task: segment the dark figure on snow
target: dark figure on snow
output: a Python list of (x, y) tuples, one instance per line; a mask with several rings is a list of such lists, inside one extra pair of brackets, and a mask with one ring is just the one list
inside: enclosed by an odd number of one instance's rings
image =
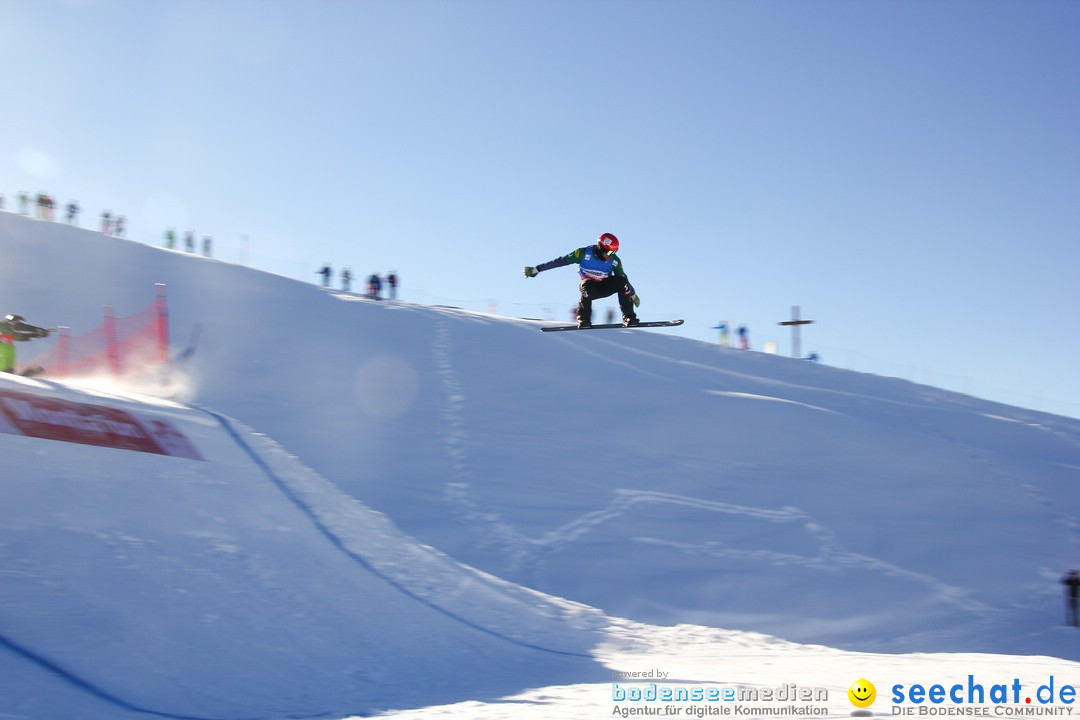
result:
[(397, 291), (398, 279), (396, 275), (396, 271), (391, 271), (387, 278), (387, 282), (389, 289), (389, 297), (392, 301), (397, 299)]
[(1061, 580), (1061, 583), (1066, 586), (1066, 611), (1067, 617), (1066, 624), (1076, 627), (1080, 627), (1080, 622), (1078, 622), (1078, 605), (1080, 605), (1080, 572), (1074, 569), (1069, 571)]
[(342, 290), (345, 292), (351, 292), (351, 285), (352, 275), (350, 266), (347, 266), (342, 269), (341, 274)]
[(327, 288), (330, 286), (332, 271), (331, 267), (329, 263), (325, 263), (316, 273), (322, 275), (322, 286)]
[(376, 300), (380, 300), (381, 286), (381, 280), (378, 274), (372, 274), (368, 280), (368, 298)]
[(635, 326), (640, 324), (634, 309), (640, 305), (640, 299), (630, 283), (620, 260), (616, 254), (619, 248), (618, 238), (610, 233), (602, 233), (596, 244), (578, 249), (564, 256), (534, 267), (528, 266), (523, 269), (527, 278), (534, 277), (543, 271), (571, 264), (579, 264), (580, 286), (581, 297), (578, 306), (578, 326), (585, 329), (592, 326), (592, 301), (618, 294), (618, 301), (623, 317), (623, 327)]
[(22, 316), (8, 313), (0, 322), (0, 372), (15, 373), (16, 355), (14, 343), (47, 337), (53, 330), (41, 328), (27, 323)]

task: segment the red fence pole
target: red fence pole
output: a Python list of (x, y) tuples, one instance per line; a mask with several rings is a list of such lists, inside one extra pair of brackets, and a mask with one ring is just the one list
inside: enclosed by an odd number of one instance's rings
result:
[(159, 361), (163, 364), (168, 364), (168, 312), (166, 294), (166, 285), (163, 283), (156, 283), (156, 320)]
[(57, 349), (57, 363), (58, 375), (65, 378), (69, 372), (70, 342), (70, 327), (61, 326), (59, 329), (59, 337)]
[(111, 306), (104, 306), (104, 328), (106, 347), (106, 353), (110, 368), (115, 377), (119, 377), (121, 373), (121, 362), (116, 331), (116, 321)]

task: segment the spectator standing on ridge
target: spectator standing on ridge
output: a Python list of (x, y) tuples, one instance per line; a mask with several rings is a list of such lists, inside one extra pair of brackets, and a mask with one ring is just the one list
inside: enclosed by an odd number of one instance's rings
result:
[(393, 269), (387, 277), (387, 282), (389, 289), (389, 297), (392, 301), (397, 299), (397, 291), (398, 279), (396, 273)]
[(28, 324), (21, 315), (7, 314), (0, 322), (0, 371), (14, 373), (16, 362), (16, 353), (14, 343), (48, 336), (53, 331)]
[(0, 211), (4, 210), (5, 201), (5, 197), (1, 192), (0, 194)]
[(368, 280), (368, 297), (371, 299), (378, 300), (380, 299), (381, 285), (381, 280), (378, 274), (373, 273)]
[(80, 209), (76, 201), (72, 200), (68, 204), (66, 209), (67, 213), (66, 219), (68, 224), (77, 226), (77, 216), (80, 210)]
[(112, 219), (111, 212), (107, 210), (103, 210), (101, 218), (102, 218), (102, 234), (109, 235), (112, 229)]
[(202, 245), (203, 255), (208, 258), (212, 256), (212, 237), (209, 235), (202, 235)]
[(351, 288), (351, 280), (352, 278), (350, 266), (346, 266), (342, 269), (341, 274), (342, 290), (345, 292), (350, 292)]
[(168, 228), (165, 232), (164, 236), (165, 238), (165, 247), (170, 250), (175, 248), (176, 235), (174, 230), (172, 228)]
[(20, 191), (17, 197), (19, 205), (19, 214), (26, 216), (29, 214), (29, 194), (25, 191)]
[(332, 270), (329, 262), (326, 262), (316, 273), (322, 275), (322, 286), (326, 288), (330, 286)]
[(115, 220), (114, 226), (115, 230), (115, 236), (122, 238), (125, 236), (126, 226), (126, 216), (118, 215)]
[(591, 328), (592, 301), (616, 295), (623, 317), (623, 326), (630, 327), (640, 324), (634, 309), (640, 305), (640, 299), (630, 283), (620, 260), (616, 254), (619, 248), (619, 240), (614, 234), (605, 232), (601, 234), (595, 244), (577, 249), (566, 255), (534, 267), (528, 266), (523, 269), (527, 278), (535, 277), (543, 271), (571, 264), (579, 264), (580, 287), (580, 298), (578, 306), (578, 328)]
[(713, 326), (718, 332), (718, 342), (721, 347), (729, 347), (729, 327), (728, 323), (724, 321), (720, 321), (717, 326)]
[(739, 338), (740, 349), (747, 350), (750, 348), (748, 334), (748, 329), (746, 325), (740, 325), (737, 331)]
[(185, 233), (185, 250), (190, 253), (195, 253), (195, 243), (194, 234), (193, 230), (188, 229)]
[(1080, 621), (1078, 621), (1078, 605), (1080, 605), (1080, 573), (1075, 569), (1069, 571), (1066, 575), (1062, 577), (1061, 583), (1066, 586), (1066, 624), (1076, 627), (1080, 627)]

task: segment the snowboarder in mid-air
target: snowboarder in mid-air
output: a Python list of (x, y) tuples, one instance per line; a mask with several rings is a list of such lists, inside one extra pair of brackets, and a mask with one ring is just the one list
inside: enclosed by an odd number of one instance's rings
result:
[(594, 245), (580, 248), (566, 255), (536, 266), (528, 266), (523, 269), (527, 278), (534, 277), (543, 271), (572, 264), (579, 264), (580, 286), (580, 300), (578, 306), (578, 328), (592, 328), (592, 301), (618, 294), (618, 301), (623, 317), (623, 327), (633, 327), (640, 324), (634, 309), (640, 305), (640, 299), (630, 283), (620, 260), (616, 254), (619, 248), (619, 242), (616, 236), (610, 233), (602, 233)]
[[(14, 343), (48, 336), (54, 330), (42, 328), (26, 323), (22, 315), (8, 314), (0, 322), (0, 372), (15, 373), (16, 353)], [(40, 373), (40, 367), (32, 369)], [(26, 374), (32, 374), (28, 370)]]

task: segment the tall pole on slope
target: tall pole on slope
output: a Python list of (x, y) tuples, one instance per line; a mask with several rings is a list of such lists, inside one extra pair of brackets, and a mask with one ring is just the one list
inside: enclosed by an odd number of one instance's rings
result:
[(800, 306), (792, 306), (792, 311), (791, 320), (777, 323), (782, 326), (791, 326), (792, 330), (792, 357), (797, 358), (801, 358), (801, 346), (800, 327), (807, 324), (811, 324), (815, 321), (800, 319)]

